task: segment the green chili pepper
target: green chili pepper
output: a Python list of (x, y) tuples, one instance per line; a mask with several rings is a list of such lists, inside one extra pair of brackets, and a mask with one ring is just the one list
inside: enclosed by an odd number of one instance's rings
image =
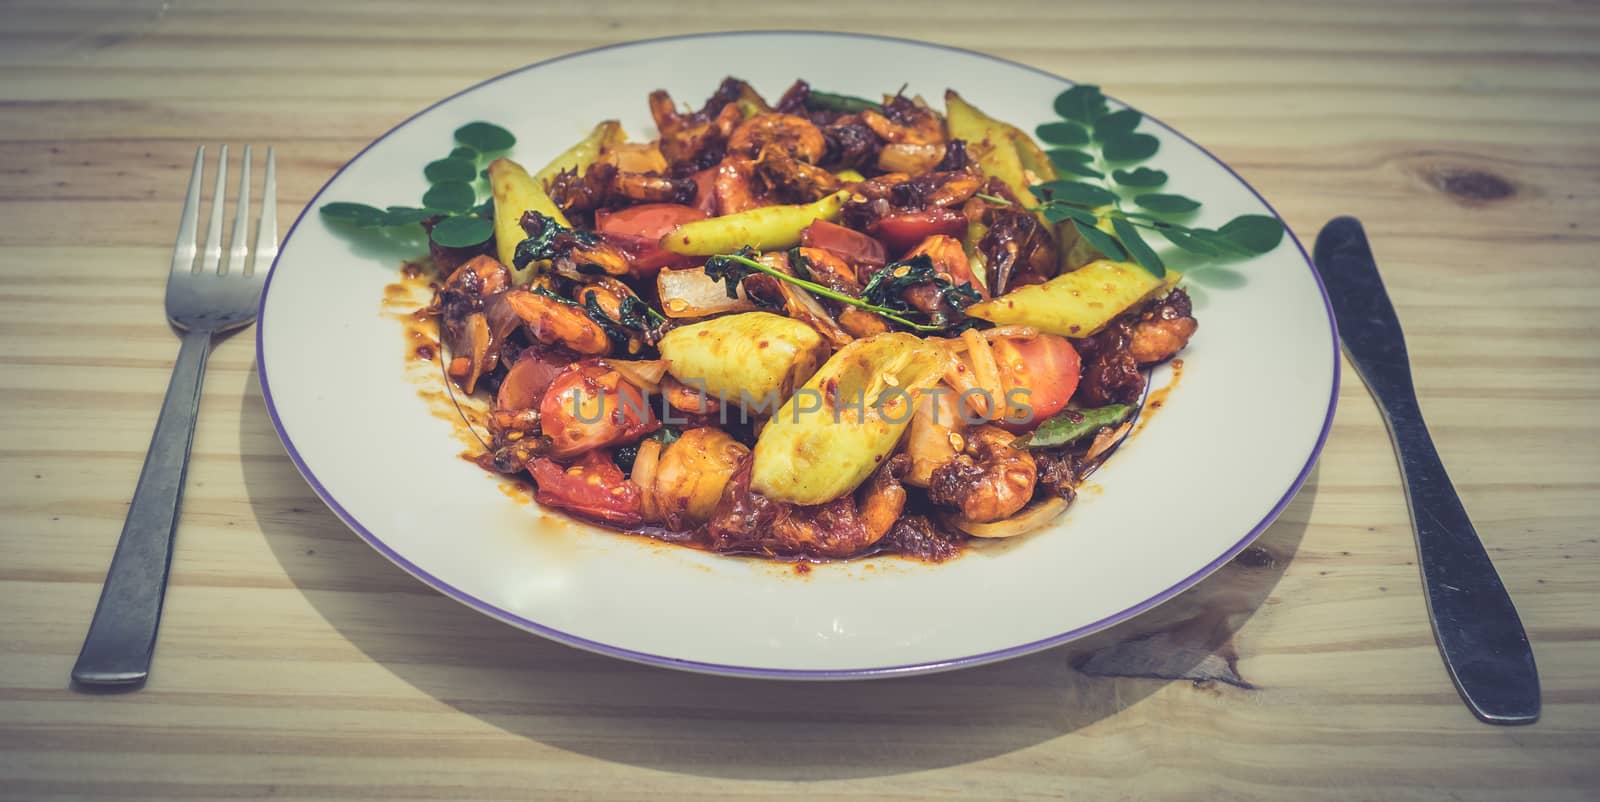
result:
[(1019, 447), (1043, 448), (1068, 444), (1093, 434), (1103, 427), (1121, 423), (1133, 410), (1133, 406), (1122, 404), (1113, 404), (1104, 407), (1082, 410), (1067, 410), (1045, 421), (1032, 434), (1017, 441)]
[(828, 110), (846, 113), (856, 113), (868, 110), (880, 109), (882, 104), (857, 97), (811, 90), (806, 100), (806, 106), (813, 110)]

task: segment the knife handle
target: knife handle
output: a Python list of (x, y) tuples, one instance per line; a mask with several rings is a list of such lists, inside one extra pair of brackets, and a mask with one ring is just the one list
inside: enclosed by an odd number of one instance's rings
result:
[(1536, 663), (1520, 619), (1450, 480), (1426, 426), (1410, 381), (1392, 382), (1382, 388), (1368, 382), (1378, 397), (1398, 455), (1416, 536), (1422, 580), (1436, 639), (1449, 673), (1463, 699), (1478, 718), (1492, 724), (1531, 724), (1539, 718), (1541, 703)]

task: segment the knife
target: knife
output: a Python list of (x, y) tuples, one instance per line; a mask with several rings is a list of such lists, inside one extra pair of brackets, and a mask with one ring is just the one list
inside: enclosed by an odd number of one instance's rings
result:
[(1402, 328), (1382, 282), (1362, 226), (1354, 217), (1340, 217), (1327, 224), (1317, 236), (1313, 261), (1330, 297), (1344, 349), (1381, 409), (1397, 453), (1417, 541), (1419, 566), (1434, 634), (1447, 669), (1462, 698), (1475, 715), (1487, 724), (1530, 724), (1540, 717), (1540, 688), (1534, 657), (1517, 613), (1446, 472), (1425, 425), (1414, 390)]

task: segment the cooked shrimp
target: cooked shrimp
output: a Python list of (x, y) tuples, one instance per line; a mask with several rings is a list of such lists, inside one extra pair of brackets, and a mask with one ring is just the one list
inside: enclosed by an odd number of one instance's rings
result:
[(933, 174), (941, 177), (939, 181), (924, 197), (924, 202), (931, 207), (948, 207), (964, 202), (976, 194), (983, 182), (982, 176), (971, 171), (961, 170)]
[(464, 263), (452, 272), (441, 287), (441, 291), (479, 298), (501, 292), (509, 286), (510, 276), (507, 268), (494, 258), (486, 255), (479, 255)]
[(489, 255), (478, 255), (455, 269), (440, 288), (436, 302), (442, 318), (443, 337), (452, 357), (447, 367), (448, 374), (467, 392), (473, 392), (478, 378), (497, 367), (500, 342), (483, 311), (485, 298), (504, 292), (511, 282), (507, 268)]
[(706, 394), (699, 388), (691, 387), (670, 376), (666, 376), (661, 382), (660, 389), (664, 398), (672, 408), (686, 414), (697, 415), (715, 415), (722, 409), (721, 404), (717, 399)]
[(800, 247), (798, 251), (810, 280), (824, 285), (836, 291), (852, 295), (859, 295), (861, 287), (856, 269), (839, 257), (828, 251), (811, 247)]
[(646, 202), (687, 203), (693, 199), (696, 191), (696, 185), (692, 179), (676, 179), (660, 175), (617, 171), (614, 179), (613, 188), (617, 194), (629, 200)]
[(618, 201), (685, 203), (693, 199), (696, 189), (695, 181), (685, 178), (672, 178), (658, 174), (622, 171), (610, 162), (600, 162), (591, 166), (582, 175), (570, 170), (560, 172), (550, 181), (548, 189), (550, 196), (564, 212), (582, 212), (618, 205)]
[(870, 109), (860, 113), (863, 123), (882, 139), (894, 144), (942, 144), (945, 140), (943, 121), (937, 113), (902, 96), (897, 96), (884, 105), (884, 114)]
[(529, 460), (544, 453), (550, 445), (549, 439), (540, 436), (540, 425), (541, 417), (538, 409), (497, 409), (490, 413), (487, 423), (493, 442), (490, 453), (484, 459), (485, 467), (503, 473), (516, 473), (524, 469)]
[(839, 313), (838, 322), (841, 328), (853, 337), (861, 339), (890, 331), (887, 322), (879, 315), (856, 308), (852, 306), (847, 306)]
[(728, 138), (727, 149), (730, 154), (753, 158), (765, 150), (776, 149), (796, 159), (813, 164), (820, 162), (826, 152), (827, 143), (820, 129), (809, 121), (796, 115), (771, 113), (758, 115), (739, 124)]
[(782, 190), (797, 202), (809, 202), (817, 200), (839, 189), (843, 182), (831, 171), (797, 159), (780, 149), (769, 147), (761, 152), (755, 163), (756, 169), (772, 188)]
[(755, 161), (728, 157), (718, 168), (714, 178), (714, 190), (719, 214), (728, 215), (773, 204), (763, 193), (757, 191)]
[(984, 425), (973, 430), (967, 438), (965, 451), (932, 471), (928, 495), (933, 503), (958, 509), (963, 519), (974, 522), (990, 522), (1007, 518), (1021, 510), (1032, 498), (1037, 478), (1037, 464), (1028, 450), (1012, 447), (1014, 435), (996, 426)]
[(883, 464), (868, 480), (857, 494), (858, 517), (865, 530), (865, 535), (868, 543), (875, 543), (888, 533), (904, 509), (908, 494), (900, 481), (910, 467), (912, 461), (904, 455), (896, 455)]
[(854, 192), (870, 200), (887, 199), (891, 197), (894, 188), (911, 180), (911, 175), (904, 173), (886, 173), (856, 184)]
[(642, 350), (645, 343), (644, 333), (629, 325), (626, 318), (635, 317), (641, 313), (633, 310), (646, 308), (632, 289), (617, 279), (602, 276), (589, 279), (587, 283), (578, 285), (572, 292), (572, 300), (588, 311), (595, 311), (607, 318), (618, 323), (627, 335), (626, 349), (629, 354), (637, 354)]
[(1129, 346), (1129, 351), (1135, 361), (1141, 364), (1153, 363), (1167, 359), (1185, 347), (1197, 328), (1197, 321), (1191, 316), (1192, 308), (1190, 300), (1184, 290), (1176, 289), (1165, 298), (1153, 304), (1143, 312), (1138, 322), (1133, 328)]
[(540, 342), (548, 344), (561, 344), (581, 354), (602, 355), (610, 351), (611, 343), (604, 329), (575, 304), (547, 294), (515, 289), (505, 293), (505, 301), (522, 321), (531, 335)]
[(669, 94), (659, 90), (650, 94), (649, 104), (658, 129), (661, 133), (659, 144), (662, 154), (671, 165), (694, 162), (726, 140), (744, 117), (737, 103), (727, 103), (714, 117), (703, 112), (684, 115), (678, 113)]

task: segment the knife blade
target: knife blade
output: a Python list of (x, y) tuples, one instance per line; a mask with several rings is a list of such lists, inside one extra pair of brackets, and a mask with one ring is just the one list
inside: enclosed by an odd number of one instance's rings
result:
[(1403, 332), (1379, 273), (1363, 228), (1357, 219), (1343, 216), (1328, 223), (1317, 236), (1313, 261), (1330, 297), (1345, 351), (1380, 407), (1397, 454), (1416, 537), (1419, 567), (1433, 630), (1446, 667), (1463, 700), (1477, 717), (1490, 724), (1529, 724), (1539, 719), (1541, 701), (1535, 659), (1519, 616), (1453, 486), (1426, 427), (1414, 389)]

